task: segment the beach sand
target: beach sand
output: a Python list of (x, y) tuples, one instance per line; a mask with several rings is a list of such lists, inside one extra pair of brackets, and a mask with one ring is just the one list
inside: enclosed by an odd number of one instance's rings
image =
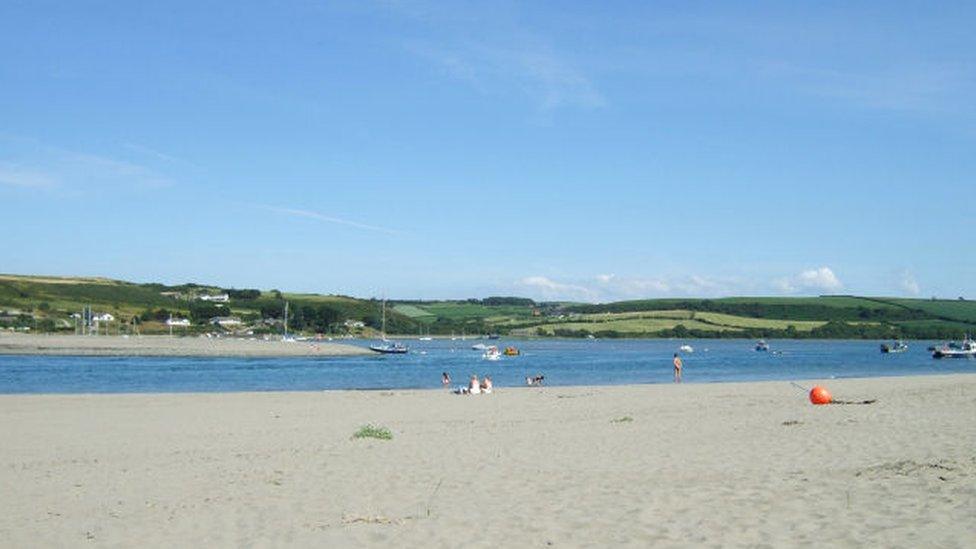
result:
[[(401, 546), (424, 547), (786, 546), (965, 547), (976, 537), (976, 374), (825, 381), (837, 399), (879, 399), (872, 405), (811, 406), (803, 393), (785, 382), (597, 387), (500, 389), (491, 396), (455, 396), (442, 391), (101, 395), (0, 395), (0, 546)], [(393, 440), (352, 439), (353, 432), (366, 423), (391, 428)]]
[(235, 338), (178, 337), (162, 336), (99, 336), (53, 335), (0, 334), (0, 354), (95, 356), (191, 356), (256, 357), (317, 356), (345, 356), (372, 353), (366, 348), (331, 342), (311, 341), (251, 340)]

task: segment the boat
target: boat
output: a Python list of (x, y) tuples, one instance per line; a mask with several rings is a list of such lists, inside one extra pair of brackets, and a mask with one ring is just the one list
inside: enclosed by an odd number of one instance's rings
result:
[(488, 334), (487, 338), (491, 340), (496, 340), (500, 339), (500, 335), (496, 333), (490, 333), (492, 334)]
[(382, 342), (369, 346), (369, 349), (375, 352), (386, 354), (405, 354), (409, 352), (409, 348), (400, 343), (386, 340), (383, 340)]
[(885, 354), (892, 353), (900, 353), (904, 352), (908, 350), (908, 345), (902, 341), (898, 340), (891, 344), (885, 343), (880, 344), (880, 351)]
[(517, 348), (509, 346), (510, 347), (506, 347), (503, 353), (506, 356), (516, 356), (520, 355), (520, 351)]
[(679, 346), (679, 351), (686, 353), (693, 353), (694, 351), (693, 347), (687, 344), (686, 344)]
[(368, 347), (369, 349), (375, 352), (386, 354), (405, 354), (409, 351), (408, 347), (398, 342), (391, 341), (386, 338), (385, 327), (386, 323), (385, 312), (385, 299), (382, 305), (381, 341)]
[(501, 354), (496, 346), (492, 345), (487, 347), (487, 348), (482, 356), (482, 358), (486, 360), (495, 361), (500, 360)]
[(946, 358), (976, 358), (976, 342), (967, 335), (963, 342), (954, 348), (951, 344), (943, 346), (933, 352), (933, 358), (939, 359)]
[(423, 336), (418, 338), (419, 341), (432, 341), (433, 339), (432, 337), (428, 336)]
[(471, 349), (474, 350), (486, 351), (489, 347), (490, 346), (484, 343), (477, 343), (473, 345), (472, 345)]
[(770, 350), (770, 348), (768, 344), (765, 340), (760, 340), (755, 344), (755, 349), (756, 351), (765, 352)]

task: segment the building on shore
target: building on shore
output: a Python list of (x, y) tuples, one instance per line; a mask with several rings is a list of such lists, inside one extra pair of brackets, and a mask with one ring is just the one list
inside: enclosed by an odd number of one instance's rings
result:
[(241, 326), (243, 323), (241, 319), (237, 317), (213, 317), (210, 321), (211, 324), (226, 328)]

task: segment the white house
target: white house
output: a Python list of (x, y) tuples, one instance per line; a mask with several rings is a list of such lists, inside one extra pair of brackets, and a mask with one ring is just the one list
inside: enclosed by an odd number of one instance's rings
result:
[(221, 294), (211, 295), (201, 295), (196, 299), (202, 301), (225, 303), (229, 301), (229, 295), (225, 293)]
[(240, 318), (234, 317), (214, 317), (209, 321), (214, 325), (218, 325), (222, 327), (228, 327), (239, 326), (243, 324)]
[(165, 323), (169, 326), (184, 327), (188, 327), (192, 324), (189, 319), (181, 318), (174, 318), (170, 317)]
[(97, 314), (92, 317), (93, 322), (111, 322), (115, 321), (115, 317), (109, 313), (103, 313), (101, 314)]
[(361, 321), (357, 321), (349, 319), (344, 322), (345, 327), (350, 328), (363, 328), (365, 327), (365, 323)]

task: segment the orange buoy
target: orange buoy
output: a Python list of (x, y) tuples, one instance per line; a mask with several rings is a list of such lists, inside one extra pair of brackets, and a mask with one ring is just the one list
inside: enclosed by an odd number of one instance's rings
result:
[(822, 405), (831, 403), (832, 397), (829, 391), (825, 388), (821, 386), (815, 386), (810, 390), (809, 397), (811, 402), (815, 405)]

